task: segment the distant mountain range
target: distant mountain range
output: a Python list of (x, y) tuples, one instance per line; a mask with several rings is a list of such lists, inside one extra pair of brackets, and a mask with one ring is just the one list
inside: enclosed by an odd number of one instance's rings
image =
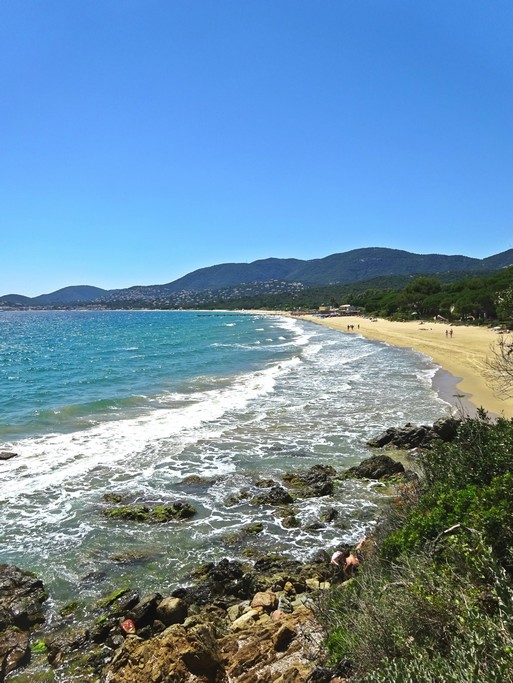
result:
[(460, 255), (418, 254), (400, 250), (374, 247), (358, 249), (317, 259), (307, 260), (270, 258), (249, 263), (226, 263), (196, 270), (172, 282), (162, 285), (136, 286), (124, 289), (106, 290), (87, 285), (66, 287), (55, 292), (31, 298), (16, 294), (10, 294), (0, 297), (0, 305), (4, 307), (51, 307), (119, 304), (123, 306), (165, 303), (172, 306), (191, 306), (210, 301), (267, 293), (301, 290), (310, 287), (361, 282), (384, 276), (444, 275), (450, 273), (489, 273), (513, 264), (513, 249), (482, 259), (476, 259)]

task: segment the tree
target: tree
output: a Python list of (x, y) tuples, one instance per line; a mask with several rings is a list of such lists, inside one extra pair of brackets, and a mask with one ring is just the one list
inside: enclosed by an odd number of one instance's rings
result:
[(406, 286), (400, 295), (399, 300), (401, 307), (407, 309), (412, 308), (420, 315), (424, 315), (432, 313), (432, 306), (429, 305), (429, 297), (438, 294), (441, 290), (441, 285), (438, 279), (433, 276), (419, 276)]
[[(509, 331), (500, 333), (498, 341), (492, 345), (492, 357), (489, 361), (489, 365), (493, 379), (497, 385), (502, 395), (506, 398), (513, 398), (513, 336)], [(502, 319), (511, 321), (513, 318), (513, 285), (505, 290), (500, 291), (496, 298), (497, 309)]]

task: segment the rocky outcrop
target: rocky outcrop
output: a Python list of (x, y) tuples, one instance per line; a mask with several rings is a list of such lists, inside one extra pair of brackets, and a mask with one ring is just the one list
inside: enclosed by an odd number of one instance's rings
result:
[(196, 681), (215, 682), (223, 669), (223, 660), (220, 648), (209, 625), (197, 625), (187, 630), (183, 625), (177, 624), (170, 627), (149, 642), (145, 642), (136, 636), (129, 636), (116, 654), (105, 675), (105, 683), (154, 683), (168, 681)]
[(439, 419), (431, 426), (422, 425), (418, 426), (408, 423), (402, 427), (392, 427), (373, 439), (367, 442), (369, 446), (377, 448), (400, 449), (429, 448), (435, 440), (450, 441), (454, 439), (461, 421), (452, 417)]
[(253, 505), (267, 505), (276, 506), (289, 504), (293, 502), (292, 496), (282, 487), (278, 485), (274, 485), (268, 490), (263, 491), (262, 493), (255, 496), (250, 500)]
[(45, 620), (42, 606), (47, 597), (43, 584), (34, 574), (25, 571), (13, 565), (0, 564), (0, 681), (3, 681), (6, 675), (30, 659), (30, 638), (29, 633), (32, 628)]
[(300, 604), (288, 614), (276, 608), (280, 600), (274, 593), (260, 593), (255, 595), (250, 605), (243, 603), (226, 616), (229, 631), (220, 637), (218, 625), (206, 619), (201, 623), (194, 619), (170, 626), (161, 634), (146, 642), (135, 636), (128, 636), (105, 672), (105, 683), (151, 683), (169, 681), (179, 681), (183, 683), (214, 683), (224, 681), (251, 683), (270, 681), (293, 683), (305, 682), (315, 668), (315, 661), (322, 652), (322, 634), (312, 612), (307, 606)]
[(404, 466), (399, 462), (395, 461), (387, 455), (375, 455), (362, 461), (359, 465), (349, 468), (344, 475), (345, 478), (363, 478), (379, 480), (386, 479), (402, 474), (405, 470)]
[(175, 520), (180, 520), (187, 519), (195, 515), (196, 511), (194, 507), (188, 503), (178, 501), (173, 503), (154, 505), (151, 506), (143, 504), (133, 505), (128, 505), (103, 509), (104, 516), (117, 520), (143, 522), (152, 524), (163, 523)]
[[(344, 574), (330, 564), (330, 553), (321, 552), (307, 564), (279, 555), (264, 556), (253, 564), (244, 564), (226, 559), (204, 565), (195, 572), (192, 586), (175, 590), (174, 595), (163, 598), (157, 593), (140, 598), (136, 591), (123, 589), (113, 592), (96, 604), (97, 619), (91, 624), (54, 622), (45, 636), (42, 655), (57, 672), (66, 672), (67, 680), (77, 683), (93, 680), (103, 683), (160, 683), (175, 681), (182, 683), (259, 683), (265, 681), (292, 683), (306, 681), (313, 672), (318, 671), (312, 680), (328, 683), (332, 676), (316, 666), (323, 652), (321, 628), (315, 618), (313, 596), (344, 579)], [(14, 666), (26, 661), (28, 646), (27, 638), (14, 639), (12, 635), (9, 644)]]
[(283, 481), (290, 486), (300, 491), (304, 497), (317, 497), (331, 495), (334, 490), (334, 485), (333, 478), (337, 475), (336, 470), (332, 467), (327, 465), (317, 464), (307, 470), (293, 473), (286, 473), (283, 477)]
[[(265, 680), (280, 683), (297, 683), (308, 680), (326, 683), (331, 680), (332, 672), (317, 666), (322, 654), (322, 633), (314, 613), (314, 595), (346, 579), (344, 572), (330, 564), (330, 553), (320, 552), (307, 563), (277, 555), (264, 556), (252, 564), (227, 559), (204, 565), (194, 572), (190, 586), (178, 589), (170, 596), (164, 597), (156, 593), (141, 598), (136, 590), (121, 588), (96, 603), (90, 623), (78, 623), (77, 603), (71, 603), (51, 619), (43, 632), (43, 639), (36, 644), (39, 662), (46, 661), (56, 672), (57, 680), (65, 671), (66, 679), (77, 683), (93, 680), (103, 683), (160, 683), (175, 681), (183, 683), (260, 683)], [(1, 585), (2, 629), (0, 647), (3, 668), (1, 677), (27, 662), (30, 656), (29, 633), (14, 625), (28, 626), (42, 621), (41, 603), (46, 597), (41, 582), (31, 575), (15, 568), (3, 566)]]

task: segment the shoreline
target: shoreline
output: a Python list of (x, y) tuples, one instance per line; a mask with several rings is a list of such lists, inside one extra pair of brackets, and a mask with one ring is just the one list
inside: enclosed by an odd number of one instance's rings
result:
[[(439, 369), (433, 377), (433, 386), (439, 396), (465, 415), (474, 416), (481, 406), (492, 417), (502, 416), (509, 419), (513, 418), (513, 399), (501, 399), (487, 381), (486, 375), (489, 371), (487, 360), (491, 353), (491, 348), (498, 336), (488, 328), (461, 325), (456, 326), (434, 321), (417, 321), (395, 322), (380, 318), (369, 319), (358, 316), (348, 316), (329, 318), (323, 318), (310, 315), (293, 315), (288, 312), (252, 310), (244, 312), (279, 315), (309, 322), (348, 334), (358, 334), (364, 337), (402, 348), (408, 348), (428, 356)], [(346, 329), (352, 325), (354, 330)]]
[[(463, 378), (455, 376), (448, 371), (439, 366), (432, 379), (432, 387), (440, 398), (451, 406), (452, 412), (456, 412), (458, 416), (474, 418), (477, 416), (478, 408), (471, 400), (471, 395), (458, 389), (457, 385), (461, 382)], [(488, 412), (490, 416), (494, 418), (498, 415)]]

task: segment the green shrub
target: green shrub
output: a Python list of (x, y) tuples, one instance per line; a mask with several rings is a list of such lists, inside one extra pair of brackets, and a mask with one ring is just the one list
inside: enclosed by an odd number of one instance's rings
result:
[(494, 478), (488, 485), (480, 487), (475, 484), (469, 484), (463, 488), (449, 490), (438, 486), (424, 495), (417, 506), (412, 510), (403, 527), (393, 532), (384, 540), (381, 550), (383, 557), (391, 560), (401, 554), (418, 548), (434, 540), (447, 529), (457, 524), (469, 527), (482, 533), (486, 543), (492, 547), (496, 555), (505, 565), (510, 566), (510, 551), (513, 544), (513, 472), (508, 472)]
[(501, 417), (493, 424), (482, 411), (478, 418), (464, 421), (459, 428), (457, 436), (453, 442), (437, 444), (423, 456), (422, 465), (427, 488), (441, 487), (448, 490), (462, 488), (468, 484), (487, 485), (494, 477), (513, 471), (513, 421)]
[(377, 562), (368, 565), (352, 584), (350, 589), (333, 591), (323, 613), (329, 634), (327, 644), (334, 661), (349, 663), (355, 680), (367, 683), (387, 683), (435, 681), (439, 683), (450, 681), (508, 681), (513, 679), (492, 677), (512, 666), (513, 638), (513, 595), (506, 575), (488, 548), (475, 538), (471, 544), (463, 537), (451, 537), (444, 542), (443, 554), (434, 558), (425, 552), (403, 558), (402, 563), (392, 566)]

